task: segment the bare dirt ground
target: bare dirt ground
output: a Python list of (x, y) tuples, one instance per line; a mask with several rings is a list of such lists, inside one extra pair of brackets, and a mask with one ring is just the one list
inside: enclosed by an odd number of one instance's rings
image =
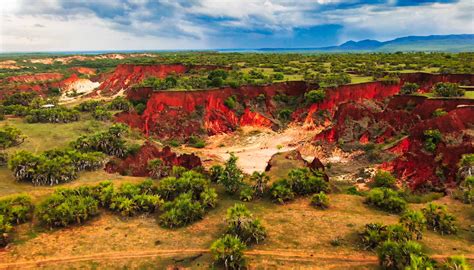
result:
[[(250, 127), (242, 127), (241, 129), (231, 134), (222, 134), (209, 137), (205, 148), (197, 150), (193, 149), (185, 148), (186, 152), (194, 152), (199, 155), (207, 166), (211, 165), (217, 162), (222, 163), (229, 158), (230, 153), (234, 153), (239, 159), (237, 163), (240, 168), (246, 173), (250, 174), (255, 171), (263, 171), (271, 157), (278, 152), (284, 152), (296, 149), (300, 149), (307, 145), (309, 145), (312, 139), (321, 130), (305, 130), (300, 127), (291, 127), (281, 132), (276, 132), (269, 129)], [(308, 156), (310, 162), (314, 156)]]

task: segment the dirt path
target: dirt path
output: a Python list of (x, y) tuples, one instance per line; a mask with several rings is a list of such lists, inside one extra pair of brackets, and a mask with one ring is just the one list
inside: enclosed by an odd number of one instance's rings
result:
[[(74, 256), (60, 257), (43, 259), (31, 261), (20, 261), (4, 263), (0, 263), (0, 269), (32, 269), (40, 266), (90, 261), (110, 261), (128, 259), (147, 258), (163, 256), (186, 255), (209, 253), (209, 249), (156, 249), (154, 250), (134, 251), (120, 252), (98, 253), (90, 255)], [(375, 255), (361, 256), (351, 256), (345, 255), (342, 257), (339, 255), (328, 255), (314, 254), (314, 251), (306, 250), (251, 250), (244, 252), (247, 257), (265, 257), (276, 258), (283, 261), (318, 262), (330, 262), (331, 267), (339, 267), (342, 265), (374, 265), (379, 261)], [(452, 255), (433, 255), (432, 258), (440, 261)], [(467, 255), (465, 259), (474, 260), (474, 255)], [(3, 253), (0, 258), (4, 257)]]

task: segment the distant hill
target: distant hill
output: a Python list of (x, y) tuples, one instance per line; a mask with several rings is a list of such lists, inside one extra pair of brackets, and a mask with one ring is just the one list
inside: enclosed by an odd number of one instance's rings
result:
[(375, 51), (384, 52), (407, 51), (443, 51), (447, 52), (474, 51), (474, 35), (470, 34), (465, 34), (461, 35), (442, 35), (420, 36), (411, 36), (403, 37), (383, 42), (375, 40), (349, 41), (337, 46), (316, 48), (313, 50), (320, 51), (338, 52), (351, 51)]

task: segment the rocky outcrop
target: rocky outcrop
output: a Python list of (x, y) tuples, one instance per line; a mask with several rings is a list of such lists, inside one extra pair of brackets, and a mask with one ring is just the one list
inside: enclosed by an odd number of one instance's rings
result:
[(190, 169), (202, 166), (200, 158), (193, 154), (186, 154), (178, 155), (171, 151), (170, 147), (159, 148), (154, 144), (150, 142), (146, 142), (138, 151), (138, 152), (122, 160), (111, 160), (106, 166), (105, 170), (110, 173), (119, 173), (123, 175), (128, 175), (144, 177), (150, 176), (150, 172), (147, 167), (148, 165), (148, 161), (154, 159), (161, 159), (166, 167), (170, 168), (173, 166), (181, 166)]
[(105, 77), (99, 88), (100, 94), (105, 95), (111, 95), (116, 94), (121, 90), (125, 90), (126, 92), (134, 85), (140, 83), (144, 78), (151, 77), (164, 78), (171, 74), (180, 74), (185, 73), (193, 69), (198, 70), (202, 69), (209, 70), (220, 68), (227, 68), (210, 65), (194, 65), (172, 64), (137, 65), (131, 64), (122, 64), (117, 66), (114, 72)]
[(63, 78), (63, 75), (60, 73), (39, 73), (35, 74), (24, 75), (12, 76), (5, 79), (5, 82), (10, 83), (16, 83), (25, 84), (38, 83), (51, 81), (55, 81), (59, 80)]

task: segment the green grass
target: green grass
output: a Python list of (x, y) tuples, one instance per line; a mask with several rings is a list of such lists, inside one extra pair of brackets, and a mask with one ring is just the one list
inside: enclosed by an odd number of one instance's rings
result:
[(82, 135), (104, 130), (111, 124), (90, 119), (87, 115), (83, 114), (81, 116), (82, 121), (61, 124), (45, 123), (27, 123), (21, 118), (8, 118), (5, 120), (0, 122), (0, 127), (7, 125), (15, 127), (21, 130), (26, 137), (25, 141), (20, 145), (18, 147), (7, 149), (7, 152), (22, 150), (25, 150), (33, 152), (39, 152), (51, 149), (64, 147), (77, 138)]
[(351, 79), (351, 83), (349, 84), (356, 84), (370, 82), (374, 81), (372, 77), (370, 76), (362, 76), (350, 74)]

